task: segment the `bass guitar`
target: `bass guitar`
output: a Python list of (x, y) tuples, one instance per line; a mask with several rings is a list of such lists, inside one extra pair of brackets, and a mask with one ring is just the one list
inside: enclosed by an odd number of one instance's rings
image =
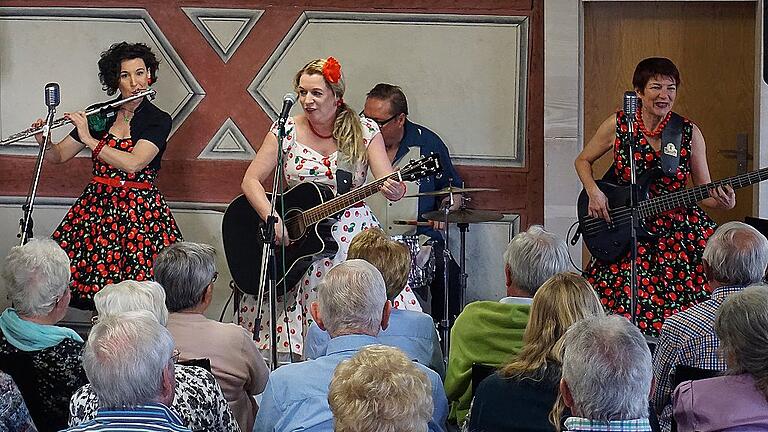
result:
[[(284, 225), (291, 242), (289, 246), (277, 246), (275, 256), (278, 272), (276, 279), (279, 292), (284, 292), (283, 288), (291, 289), (297, 284), (313, 261), (322, 257), (331, 257), (337, 252), (338, 246), (331, 233), (332, 225), (336, 221), (333, 216), (378, 192), (386, 180), (414, 181), (432, 175), (438, 174), (440, 169), (439, 155), (433, 154), (412, 162), (388, 175), (338, 196), (326, 185), (309, 182), (298, 184), (275, 198), (277, 214), (283, 215)], [(241, 291), (257, 296), (260, 289), (259, 282), (263, 242), (273, 240), (264, 238), (265, 223), (252, 207), (244, 195), (240, 195), (229, 204), (223, 218), (222, 229), (224, 249), (231, 275)]]
[[(596, 180), (598, 187), (607, 197), (611, 224), (602, 219), (588, 216), (589, 197), (584, 189), (579, 196), (577, 206), (579, 229), (584, 237), (584, 243), (593, 257), (608, 262), (615, 262), (628, 251), (631, 245), (631, 227), (630, 186), (617, 184), (607, 180)], [(648, 218), (673, 209), (689, 206), (709, 197), (709, 190), (720, 186), (729, 185), (734, 189), (742, 188), (768, 179), (768, 167), (758, 170), (690, 188), (651, 198), (648, 191), (650, 184), (662, 174), (660, 170), (649, 170), (637, 178), (638, 201), (636, 211), (636, 220), (640, 221), (636, 231), (638, 240), (648, 240), (654, 237), (645, 226), (644, 220)]]

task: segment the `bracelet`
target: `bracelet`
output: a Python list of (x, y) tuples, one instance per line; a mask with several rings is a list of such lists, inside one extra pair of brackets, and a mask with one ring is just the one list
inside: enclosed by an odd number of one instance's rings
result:
[(106, 140), (101, 140), (97, 146), (96, 146), (92, 152), (92, 156), (94, 159), (98, 157), (99, 154), (103, 148), (106, 142)]

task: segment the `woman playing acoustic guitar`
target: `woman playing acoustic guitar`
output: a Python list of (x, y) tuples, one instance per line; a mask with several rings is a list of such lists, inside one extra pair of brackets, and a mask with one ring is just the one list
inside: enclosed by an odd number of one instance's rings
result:
[[(287, 120), (285, 127), (286, 136), (282, 146), (285, 175), (289, 187), (302, 182), (313, 182), (325, 184), (338, 194), (337, 173), (343, 167), (351, 176), (351, 189), (364, 184), (369, 165), (376, 179), (393, 172), (378, 126), (374, 121), (358, 116), (343, 100), (345, 85), (340, 64), (333, 58), (312, 60), (295, 75), (294, 84), (303, 113)], [(380, 226), (369, 208), (363, 202), (344, 211), (331, 230), (339, 247), (336, 257), (319, 259), (313, 263), (297, 286), (281, 299), (286, 305), (278, 304), (278, 351), (301, 354), (303, 350), (303, 334), (310, 324), (308, 310), (311, 303), (316, 297), (316, 285), (329, 269), (346, 259), (348, 246), (354, 236), (367, 228)], [(273, 125), (243, 178), (242, 189), (252, 206), (264, 220), (269, 215), (270, 207), (263, 185), (275, 168), (278, 148), (277, 137), (277, 126)], [(380, 191), (391, 201), (399, 200), (405, 193), (404, 183), (388, 179)], [(246, 296), (247, 310), (241, 309), (243, 324), (251, 327), (256, 306), (255, 298)], [(261, 349), (269, 349), (269, 321), (263, 321), (257, 342)], [(286, 245), (290, 242), (278, 214), (276, 241)]]
[[(645, 220), (648, 231), (656, 236), (652, 241), (638, 241), (638, 309), (636, 313), (638, 325), (644, 333), (657, 336), (665, 318), (678, 311), (708, 298), (710, 293), (701, 261), (701, 257), (708, 238), (717, 226), (697, 204), (665, 212)], [(668, 175), (662, 175), (650, 183), (649, 197), (662, 196), (685, 188), (690, 175), (695, 186), (711, 182), (707, 163), (705, 141), (699, 128), (688, 119), (682, 118), (682, 141), (678, 150), (662, 146), (661, 135), (670, 119), (680, 80), (678, 68), (667, 58), (648, 58), (638, 63), (633, 76), (633, 86), (640, 100), (635, 119), (635, 159), (637, 176), (661, 166), (663, 152), (680, 158), (677, 170)], [(596, 133), (576, 159), (575, 168), (589, 197), (588, 216), (610, 220), (607, 196), (597, 187), (592, 172), (592, 164), (608, 151), (613, 150), (612, 173), (620, 184), (628, 184), (630, 180), (628, 145), (629, 138), (627, 117), (623, 111), (618, 111), (603, 122)], [(604, 306), (615, 313), (630, 316), (630, 272), (631, 252), (627, 252), (616, 262), (601, 261), (593, 258), (584, 270), (585, 275), (597, 291)], [(729, 186), (710, 189), (710, 197), (700, 203), (711, 208), (733, 208), (736, 202), (734, 190)]]

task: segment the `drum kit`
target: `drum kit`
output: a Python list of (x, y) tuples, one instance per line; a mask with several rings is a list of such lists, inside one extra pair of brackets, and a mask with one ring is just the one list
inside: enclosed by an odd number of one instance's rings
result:
[[(403, 198), (434, 197), (444, 197), (442, 209), (425, 213), (420, 216), (431, 222), (417, 221), (395, 221), (396, 224), (423, 226), (435, 226), (434, 222), (443, 222), (443, 234), (446, 246), (443, 248), (444, 308), (443, 318), (437, 326), (440, 331), (444, 356), (448, 355), (450, 325), (449, 308), (449, 263), (450, 259), (449, 242), (450, 224), (455, 224), (459, 230), (460, 236), (459, 278), (460, 298), (461, 307), (464, 308), (467, 279), (465, 255), (466, 251), (466, 235), (470, 224), (498, 221), (504, 217), (500, 212), (466, 208), (466, 204), (469, 200), (464, 194), (479, 192), (497, 192), (499, 189), (487, 188), (466, 188), (450, 186), (443, 189), (407, 195)], [(407, 246), (411, 252), (412, 264), (408, 280), (411, 289), (430, 285), (435, 275), (435, 260), (433, 248), (421, 246), (417, 235), (393, 236), (393, 240), (399, 241)]]

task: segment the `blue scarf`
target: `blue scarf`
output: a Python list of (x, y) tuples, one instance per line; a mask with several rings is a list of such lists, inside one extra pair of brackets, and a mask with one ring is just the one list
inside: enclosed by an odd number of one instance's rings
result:
[(57, 345), (68, 338), (81, 343), (83, 342), (82, 338), (73, 330), (68, 328), (51, 325), (44, 325), (21, 319), (14, 308), (7, 308), (0, 316), (0, 329), (8, 342), (18, 349), (24, 351), (37, 351), (52, 347)]

